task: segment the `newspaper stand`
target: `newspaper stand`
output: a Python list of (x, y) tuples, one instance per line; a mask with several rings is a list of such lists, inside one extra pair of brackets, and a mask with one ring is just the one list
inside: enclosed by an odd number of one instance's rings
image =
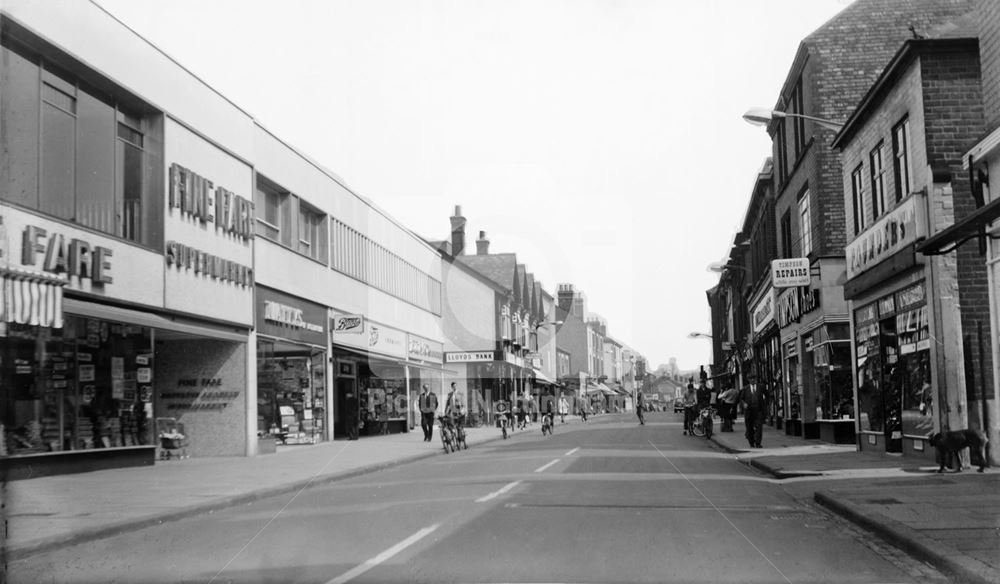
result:
[(164, 460), (188, 458), (187, 445), (187, 439), (184, 429), (183, 423), (177, 422), (175, 418), (156, 418), (157, 433), (160, 443), (159, 459)]

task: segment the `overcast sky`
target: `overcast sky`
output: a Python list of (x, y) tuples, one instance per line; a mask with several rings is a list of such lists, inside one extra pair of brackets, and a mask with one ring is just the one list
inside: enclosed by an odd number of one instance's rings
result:
[(711, 331), (705, 292), (719, 280), (706, 266), (724, 257), (742, 220), (755, 177), (771, 147), (765, 131), (740, 120), (750, 106), (774, 106), (800, 40), (851, 3), (847, 0), (210, 0), (97, 0), (99, 4), (248, 112), (278, 136), (342, 177), (346, 183), (423, 237), (446, 239), (454, 206), (461, 204), (470, 241), (485, 230), (493, 252), (512, 252), (554, 295), (557, 283), (573, 283), (588, 296), (588, 309), (607, 319), (610, 334), (645, 355), (654, 367), (676, 357), (681, 368), (692, 369), (711, 360), (709, 341), (687, 339), (689, 331)]

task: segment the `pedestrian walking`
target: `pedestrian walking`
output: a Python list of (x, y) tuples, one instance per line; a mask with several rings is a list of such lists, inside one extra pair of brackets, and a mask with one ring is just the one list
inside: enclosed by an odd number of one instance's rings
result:
[(751, 448), (762, 448), (762, 439), (763, 419), (766, 401), (763, 390), (756, 382), (756, 375), (752, 372), (747, 376), (748, 384), (743, 390), (740, 398), (745, 408), (746, 438)]
[(720, 416), (722, 420), (722, 426), (721, 431), (726, 432), (733, 432), (733, 425), (736, 415), (736, 405), (739, 398), (739, 391), (734, 387), (730, 386), (723, 391), (718, 397), (718, 401), (721, 402), (720, 411)]
[(561, 418), (561, 423), (565, 423), (565, 417), (569, 412), (569, 405), (564, 393), (560, 393), (560, 398), (558, 404), (558, 412)]
[(636, 391), (636, 410), (637, 416), (639, 420), (640, 425), (644, 425), (644, 411), (646, 406), (645, 402), (645, 398), (643, 393), (641, 389)]
[(587, 420), (589, 405), (589, 400), (586, 398), (582, 398), (577, 400), (576, 400), (578, 404), (579, 414), (581, 417), (582, 421), (586, 422)]
[(357, 440), (359, 435), (359, 426), (360, 424), (358, 406), (358, 400), (353, 391), (348, 391), (345, 396), (345, 421), (348, 440)]
[(696, 415), (697, 395), (693, 382), (689, 382), (682, 399), (684, 407), (684, 435), (691, 435), (691, 429)]
[(424, 441), (432, 441), (433, 434), (434, 418), (438, 405), (437, 397), (434, 393), (429, 391), (429, 386), (424, 384), (418, 400), (421, 414), (421, 425), (424, 435)]

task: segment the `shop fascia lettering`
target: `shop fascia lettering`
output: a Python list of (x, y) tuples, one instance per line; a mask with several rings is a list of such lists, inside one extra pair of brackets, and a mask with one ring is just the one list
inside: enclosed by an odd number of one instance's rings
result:
[(252, 286), (254, 282), (254, 274), (252, 268), (207, 252), (173, 241), (166, 243), (165, 256), (167, 265), (192, 271), (196, 274), (206, 274), (221, 281), (228, 281), (244, 287)]
[(408, 350), (410, 357), (420, 360), (440, 362), (443, 352), (443, 348), (441, 344), (419, 338), (410, 334), (408, 344)]
[(336, 333), (349, 334), (363, 334), (364, 330), (364, 317), (361, 315), (339, 315), (334, 317), (332, 330)]
[(926, 221), (923, 216), (925, 197), (921, 194), (915, 194), (890, 212), (846, 247), (847, 268), (849, 280), (874, 266), (924, 235)]
[(322, 326), (312, 323), (305, 322), (302, 309), (291, 307), (274, 301), (264, 300), (264, 320), (281, 324), (314, 332), (323, 332)]
[(494, 359), (494, 351), (481, 351), (477, 352), (458, 352), (448, 353), (444, 356), (447, 363), (458, 363), (481, 362), (492, 362)]
[[(95, 246), (86, 241), (75, 238), (68, 239), (62, 234), (54, 232), (50, 234), (43, 228), (29, 225), (24, 229), (22, 244), (22, 265), (57, 274), (62, 274), (83, 279), (90, 279), (94, 285), (112, 284), (113, 279), (110, 273), (112, 250), (101, 246)], [(41, 266), (36, 265), (41, 258)]]
[(755, 333), (761, 331), (769, 323), (773, 320), (774, 314), (774, 289), (769, 287), (767, 291), (755, 308), (753, 314), (753, 328)]
[(211, 181), (174, 162), (170, 168), (169, 206), (179, 210), (181, 214), (198, 219), (202, 223), (213, 223), (216, 229), (228, 234), (233, 234), (245, 240), (254, 238), (253, 223), (253, 203), (220, 186), (215, 186)]

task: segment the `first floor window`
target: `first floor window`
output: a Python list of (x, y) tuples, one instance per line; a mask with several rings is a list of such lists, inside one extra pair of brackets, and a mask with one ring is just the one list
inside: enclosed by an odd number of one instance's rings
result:
[(801, 257), (807, 257), (812, 251), (812, 241), (810, 207), (809, 191), (806, 190), (799, 201), (800, 231), (801, 229)]

